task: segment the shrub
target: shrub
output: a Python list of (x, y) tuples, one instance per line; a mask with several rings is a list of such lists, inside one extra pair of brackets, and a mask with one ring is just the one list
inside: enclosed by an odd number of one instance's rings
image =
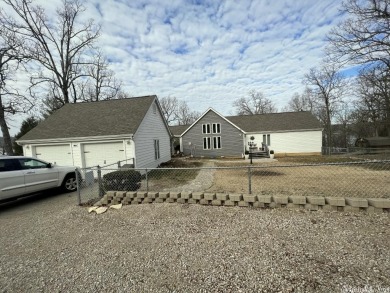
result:
[(140, 188), (140, 184), (142, 177), (139, 171), (131, 170), (120, 170), (112, 172), (103, 175), (103, 186), (106, 191), (110, 190), (131, 191), (135, 191)]

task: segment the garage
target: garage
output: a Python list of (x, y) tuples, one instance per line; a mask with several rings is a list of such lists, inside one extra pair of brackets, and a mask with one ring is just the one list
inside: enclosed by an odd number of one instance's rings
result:
[(125, 160), (125, 154), (123, 142), (119, 141), (120, 142), (97, 143), (93, 143), (83, 144), (84, 162), (84, 167), (91, 167), (99, 165), (100, 166), (104, 166), (108, 165), (115, 164), (119, 161)]
[(51, 163), (54, 164), (62, 166), (73, 166), (73, 160), (71, 151), (70, 146), (69, 144), (62, 144), (58, 145), (48, 145), (36, 146), (35, 149), (35, 153), (37, 158)]

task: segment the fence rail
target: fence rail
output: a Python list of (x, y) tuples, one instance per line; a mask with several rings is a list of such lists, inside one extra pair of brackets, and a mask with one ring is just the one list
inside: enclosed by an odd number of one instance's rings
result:
[(243, 166), (220, 167), (182, 168), (160, 168), (122, 169), (96, 168), (82, 169), (78, 179), (79, 188), (78, 193), (79, 204), (91, 204), (98, 200), (108, 191), (172, 191), (230, 193), (264, 194), (273, 195), (281, 194), (288, 195), (306, 195), (357, 197), (370, 198), (390, 198), (390, 160), (364, 160), (360, 161), (316, 164), (312, 163), (298, 164), (275, 164)]

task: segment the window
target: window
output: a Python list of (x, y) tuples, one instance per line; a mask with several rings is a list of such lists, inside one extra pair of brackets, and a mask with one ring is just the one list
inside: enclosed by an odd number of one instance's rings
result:
[(155, 160), (161, 159), (160, 158), (160, 153), (159, 144), (159, 140), (154, 140), (154, 144)]
[(202, 124), (202, 133), (205, 134), (209, 134), (211, 133), (210, 124)]
[(221, 133), (221, 127), (220, 123), (213, 123), (212, 125), (213, 133), (218, 134), (216, 133)]
[(209, 137), (204, 137), (203, 140), (203, 149), (211, 149), (211, 138)]
[(213, 137), (213, 148), (216, 149), (221, 149), (221, 137)]
[(33, 169), (48, 168), (48, 164), (44, 162), (39, 161), (34, 159), (19, 159), (19, 162), (23, 170), (24, 169)]
[(17, 160), (11, 159), (3, 159), (5, 160), (0, 160), (0, 172), (12, 171), (19, 170), (21, 169), (19, 168), (18, 167)]
[(263, 135), (263, 144), (270, 146), (271, 144), (270, 138), (270, 134), (266, 134), (268, 135)]

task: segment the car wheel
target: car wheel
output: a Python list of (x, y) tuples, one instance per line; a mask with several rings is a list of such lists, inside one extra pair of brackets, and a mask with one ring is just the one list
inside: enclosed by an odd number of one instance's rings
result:
[(66, 192), (72, 192), (77, 190), (77, 182), (75, 174), (70, 174), (72, 175), (67, 175), (64, 180), (62, 185), (62, 189)]

